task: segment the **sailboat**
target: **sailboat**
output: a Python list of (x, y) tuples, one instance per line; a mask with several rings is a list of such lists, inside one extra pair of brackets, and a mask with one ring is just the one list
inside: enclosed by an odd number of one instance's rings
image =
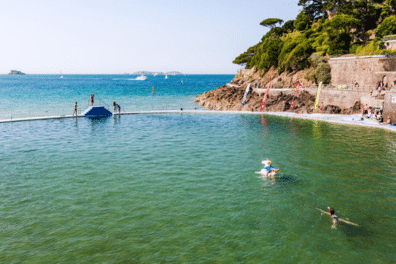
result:
[(165, 79), (168, 79), (168, 76), (166, 74)]
[(61, 77), (60, 75), (61, 80), (63, 78), (64, 78), (61, 71), (60, 72)]

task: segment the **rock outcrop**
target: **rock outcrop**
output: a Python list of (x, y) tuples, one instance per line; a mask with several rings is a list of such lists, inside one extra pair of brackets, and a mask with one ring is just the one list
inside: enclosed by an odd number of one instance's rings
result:
[(8, 72), (8, 75), (26, 75), (26, 74), (20, 71), (16, 70), (11, 70), (9, 74)]
[[(316, 97), (317, 88), (301, 88), (298, 93), (294, 96), (294, 88), (276, 88), (285, 84), (292, 86), (301, 80), (307, 87), (311, 84), (300, 76), (305, 72), (277, 75), (273, 70), (261, 77), (252, 70), (242, 70), (231, 82), (216, 89), (197, 96), (196, 102), (207, 109), (216, 110), (243, 111), (259, 111), (267, 83), (271, 82), (272, 87), (267, 98), (264, 111), (282, 112), (286, 111), (303, 113), (322, 112), (318, 109), (314, 110), (314, 104)], [(352, 114), (359, 113), (361, 108), (361, 99), (366, 95), (364, 92), (335, 90), (329, 90), (323, 89), (320, 96), (320, 103), (324, 105), (322, 113), (345, 114)], [(248, 84), (253, 87), (248, 94), (244, 106), (241, 105), (244, 93)], [(294, 98), (294, 110), (290, 109)]]

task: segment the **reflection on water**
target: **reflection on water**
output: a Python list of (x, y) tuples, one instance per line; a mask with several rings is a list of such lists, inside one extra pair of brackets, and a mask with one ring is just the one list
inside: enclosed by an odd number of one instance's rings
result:
[(101, 133), (102, 128), (104, 128), (106, 124), (107, 123), (108, 123), (111, 117), (104, 117), (102, 118), (87, 118), (89, 121), (91, 129), (92, 135), (95, 135), (96, 131), (97, 132)]

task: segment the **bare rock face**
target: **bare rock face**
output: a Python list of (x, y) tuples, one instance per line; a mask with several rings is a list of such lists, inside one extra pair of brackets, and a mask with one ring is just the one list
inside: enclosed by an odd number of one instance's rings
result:
[[(253, 91), (248, 94), (245, 105), (241, 106), (243, 96), (245, 91), (245, 87), (229, 87), (225, 85), (217, 89), (200, 95), (199, 95), (195, 101), (205, 108), (212, 110), (222, 110), (245, 111), (260, 111), (263, 96)], [(293, 99), (293, 95), (284, 93), (281, 92), (279, 96), (269, 95), (266, 101), (265, 111), (272, 111), (277, 112), (288, 111), (309, 113), (313, 111), (315, 96), (305, 91), (303, 91), (296, 96), (294, 102), (294, 109), (291, 111), (291, 107)]]
[[(263, 93), (258, 93), (256, 88), (265, 88), (269, 80), (275, 87), (271, 88), (271, 91), (266, 101), (264, 111), (279, 112), (288, 112), (307, 113), (318, 112), (338, 114), (352, 114), (360, 112), (360, 101), (356, 101), (352, 108), (343, 108), (331, 104), (325, 105), (323, 110), (318, 109), (314, 110), (315, 95), (316, 91), (313, 93), (306, 90), (300, 90), (294, 98), (294, 107), (292, 111), (293, 93), (292, 89), (279, 90), (275, 88), (282, 85), (287, 81), (290, 86), (294, 83), (298, 82), (302, 73), (297, 73), (293, 75), (289, 75), (285, 73), (279, 76), (272, 68), (269, 73), (262, 77), (256, 73), (245, 76), (237, 75), (231, 82), (231, 84), (224, 85), (216, 89), (197, 96), (196, 102), (207, 109), (214, 110), (243, 111), (260, 111), (261, 103), (263, 99)], [(243, 96), (246, 88), (249, 82), (254, 89), (248, 93), (244, 106), (241, 106)]]

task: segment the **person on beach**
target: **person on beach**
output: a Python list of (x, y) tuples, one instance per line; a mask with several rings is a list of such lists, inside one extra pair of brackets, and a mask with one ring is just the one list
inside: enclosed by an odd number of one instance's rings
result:
[(94, 104), (94, 96), (96, 95), (92, 94), (91, 95), (91, 99), (90, 97), (91, 105), (92, 107)]
[(332, 228), (336, 229), (336, 225), (339, 221), (345, 223), (356, 226), (358, 226), (358, 224), (353, 223), (340, 218), (335, 214), (335, 212), (334, 208), (328, 207), (329, 212), (324, 211), (318, 208), (317, 209), (321, 211), (323, 213), (329, 215), (332, 219), (333, 223)]
[(77, 102), (75, 102), (74, 110), (73, 115), (73, 116), (76, 115), (77, 117), (77, 108), (78, 110)]
[(322, 114), (323, 112), (324, 106), (323, 105), (323, 101), (320, 106), (320, 110)]

